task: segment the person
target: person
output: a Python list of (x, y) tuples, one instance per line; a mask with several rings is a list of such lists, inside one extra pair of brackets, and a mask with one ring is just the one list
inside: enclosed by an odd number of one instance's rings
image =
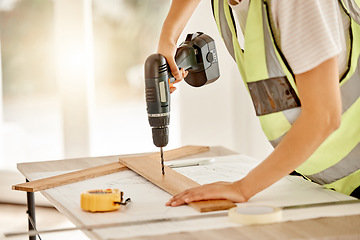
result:
[[(237, 203), (245, 202), (258, 193), (295, 170), (308, 179), (345, 194), (360, 197), (360, 98), (360, 70), (358, 65), (360, 28), (356, 16), (356, 11), (360, 11), (354, 0), (316, 0), (294, 1), (268, 0), (213, 0), (212, 5), (217, 26), (229, 52), (237, 63), (243, 79), (248, 88), (265, 134), (274, 146), (274, 151), (263, 161), (243, 178), (233, 182), (216, 182), (187, 190), (171, 198), (165, 205), (177, 206), (195, 201), (213, 199), (227, 199)], [(174, 58), (178, 38), (200, 1), (201, 0), (173, 0), (161, 31), (158, 48), (158, 52), (165, 57), (177, 82), (186, 77), (187, 72), (177, 68)], [(240, 47), (238, 41), (232, 41), (243, 33), (245, 40), (244, 48)], [(232, 14), (235, 12), (241, 31), (236, 30), (236, 23)], [(223, 1), (229, 1), (228, 9)], [(172, 85), (171, 93), (177, 88)]]

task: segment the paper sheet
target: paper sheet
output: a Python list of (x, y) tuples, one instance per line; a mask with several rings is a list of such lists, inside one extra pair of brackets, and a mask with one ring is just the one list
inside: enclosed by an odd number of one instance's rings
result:
[[(59, 209), (66, 209), (65, 214), (72, 219), (85, 225), (116, 223), (149, 219), (159, 219), (173, 217), (199, 215), (205, 213), (200, 213), (188, 206), (172, 207), (166, 207), (165, 203), (172, 196), (130, 170), (120, 172), (59, 187), (47, 190), (46, 193), (59, 202)], [(260, 205), (283, 206), (345, 200), (349, 200), (353, 198), (324, 188), (296, 176), (287, 176), (254, 197), (247, 203), (242, 204)], [(190, 220), (178, 222), (170, 222), (100, 229), (93, 230), (91, 234), (99, 239), (119, 239), (139, 236), (156, 235), (177, 232), (224, 228), (240, 225), (229, 222), (227, 217), (211, 217), (204, 219)], [(242, 155), (231, 155), (233, 156), (216, 157), (213, 164), (199, 166), (178, 168), (174, 169), (201, 184), (210, 183), (216, 181), (234, 181), (242, 178), (253, 168), (259, 164), (258, 160)], [(82, 211), (80, 207), (80, 196), (81, 192), (92, 189), (101, 189), (103, 188), (117, 188), (125, 193), (125, 198), (129, 197), (133, 200), (131, 204), (117, 211), (104, 213), (90, 213)], [(283, 212), (283, 221), (302, 220), (330, 216), (339, 216), (360, 214), (360, 204), (345, 205), (294, 210), (287, 210)], [(42, 178), (59, 174), (59, 172), (51, 173), (34, 173), (33, 178)]]

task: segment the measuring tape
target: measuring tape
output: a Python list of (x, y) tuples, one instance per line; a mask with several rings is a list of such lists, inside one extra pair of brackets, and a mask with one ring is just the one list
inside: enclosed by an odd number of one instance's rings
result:
[(125, 205), (129, 203), (132, 199), (128, 198), (123, 202), (123, 192), (118, 189), (100, 189), (98, 190), (92, 190), (86, 191), (81, 194), (81, 208), (86, 211), (93, 212), (102, 212), (113, 211), (119, 209), (121, 205)]

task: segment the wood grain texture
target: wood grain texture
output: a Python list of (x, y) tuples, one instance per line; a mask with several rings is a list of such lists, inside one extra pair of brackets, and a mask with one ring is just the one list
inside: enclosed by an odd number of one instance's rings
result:
[[(129, 168), (169, 193), (174, 196), (186, 190), (187, 189), (200, 186), (201, 185), (174, 170), (166, 166), (165, 167), (165, 175), (162, 175), (161, 168), (161, 164), (159, 160), (148, 156), (143, 157), (120, 158), (119, 161)], [(188, 204), (195, 209), (200, 212), (206, 212), (222, 210), (226, 210), (236, 206), (234, 203), (228, 200), (210, 200), (206, 201), (201, 201)]]
[[(126, 166), (118, 162), (113, 162), (115, 163), (111, 163), (99, 166), (89, 168), (55, 176), (37, 180), (19, 184), (13, 185), (11, 189), (16, 190), (30, 192), (35, 192), (76, 182), (97, 177), (125, 170)], [(167, 151), (164, 152), (165, 160), (174, 160), (183, 157), (189, 156), (195, 154), (204, 152), (209, 151), (209, 147), (203, 146), (185, 146), (183, 147)], [(153, 153), (143, 156), (138, 156), (141, 158), (146, 156), (150, 158), (157, 159), (161, 158), (159, 153)]]
[(13, 190), (25, 191), (30, 192), (35, 192), (51, 188), (68, 184), (80, 181), (97, 177), (125, 170), (126, 168), (124, 165), (118, 162), (107, 164), (99, 166), (77, 171), (72, 172), (51, 177), (14, 185), (12, 187)]
[[(171, 150), (165, 151), (164, 154), (164, 160), (166, 161), (175, 160), (184, 157), (190, 156), (196, 154), (205, 152), (209, 151), (210, 148), (207, 146), (183, 146), (185, 147), (178, 148)], [(160, 153), (153, 153), (155, 154), (151, 154), (148, 156), (154, 159), (160, 159)]]

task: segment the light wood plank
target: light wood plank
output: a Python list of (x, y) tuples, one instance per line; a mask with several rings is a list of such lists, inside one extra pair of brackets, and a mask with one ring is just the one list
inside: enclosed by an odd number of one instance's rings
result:
[(68, 184), (80, 181), (97, 177), (117, 172), (128, 169), (124, 165), (118, 162), (107, 164), (95, 167), (89, 168), (68, 173), (46, 178), (41, 179), (24, 183), (13, 185), (11, 189), (16, 190), (30, 192), (35, 192), (51, 188)]
[[(166, 166), (165, 167), (165, 175), (162, 175), (161, 168), (161, 163), (156, 159), (147, 156), (145, 157), (141, 157), (121, 158), (118, 160), (129, 168), (169, 193), (174, 196), (186, 190), (187, 189), (200, 186), (201, 185), (174, 170)], [(188, 204), (195, 209), (200, 212), (205, 212), (221, 210), (226, 210), (237, 205), (228, 200), (210, 200), (208, 201), (201, 201)]]
[[(166, 161), (175, 160), (180, 158), (189, 156), (200, 153), (209, 151), (210, 148), (207, 146), (196, 146), (188, 145), (190, 146), (185, 146), (183, 147), (170, 150), (164, 152), (164, 160)], [(151, 158), (159, 160), (160, 158), (160, 153), (156, 153), (149, 155)]]
[[(72, 172), (51, 177), (14, 185), (12, 187), (13, 190), (16, 190), (30, 192), (35, 192), (80, 181), (97, 177), (121, 171), (127, 169), (124, 165), (118, 162), (107, 164), (76, 171)], [(182, 157), (186, 157), (195, 154), (204, 152), (209, 151), (209, 147), (203, 146), (185, 146), (183, 147), (167, 151), (164, 152), (165, 160), (174, 160)], [(159, 160), (160, 156), (159, 152), (158, 153), (145, 155), (151, 158)]]

